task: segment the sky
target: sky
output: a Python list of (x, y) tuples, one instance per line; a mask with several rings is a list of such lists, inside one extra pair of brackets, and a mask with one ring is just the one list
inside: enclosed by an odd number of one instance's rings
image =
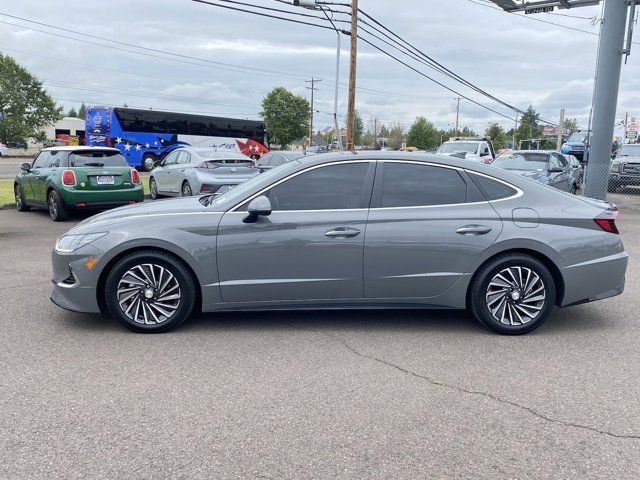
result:
[[(259, 117), (262, 98), (277, 85), (309, 98), (306, 80), (320, 78), (315, 95), (315, 129), (327, 128), (332, 121), (336, 52), (336, 32), (226, 9), (187, 0), (111, 0), (107, 2), (91, 0), (24, 0), (0, 5), (0, 51), (13, 57), (41, 80), (50, 94), (67, 109), (80, 104), (122, 105), (253, 119)], [(523, 15), (507, 14), (483, 0), (359, 0), (360, 9), (452, 71), (501, 100), (522, 109), (532, 104), (543, 118), (557, 122), (560, 108), (566, 108), (566, 117), (576, 118), (583, 129), (587, 127), (591, 101), (601, 7), (588, 7), (557, 11), (553, 14)], [(439, 128), (448, 129), (455, 124), (458, 92), (504, 115), (499, 115), (462, 98), (459, 123), (481, 133), (490, 122), (498, 121), (506, 130), (513, 126), (515, 113), (373, 39), (379, 46), (457, 92), (445, 89), (361, 41), (358, 46), (356, 107), (368, 127), (373, 123), (408, 127), (417, 115), (425, 116)], [(624, 120), (625, 112), (640, 116), (640, 45), (636, 45), (623, 69), (616, 121)], [(342, 124), (346, 114), (349, 59), (349, 38), (342, 35), (341, 46), (338, 116)], [(317, 15), (321, 14), (290, 6), (278, 0), (248, 0), (240, 2)], [(116, 43), (60, 30), (67, 29), (123, 43)], [(346, 20), (347, 16), (336, 14), (335, 20)], [(321, 20), (307, 19), (315, 23), (328, 24)]]

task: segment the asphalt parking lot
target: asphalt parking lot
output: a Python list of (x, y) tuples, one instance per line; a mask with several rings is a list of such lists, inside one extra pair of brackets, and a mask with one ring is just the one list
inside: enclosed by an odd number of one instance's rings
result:
[(623, 209), (618, 223), (631, 257), (624, 296), (556, 311), (543, 327), (523, 337), (501, 337), (485, 331), (466, 313), (411, 311), (232, 313), (199, 315), (174, 332), (158, 335), (133, 334), (110, 318), (66, 312), (50, 303), (50, 252), (55, 238), (80, 219), (56, 225), (43, 212), (0, 211), (0, 413), (0, 478), (134, 479), (319, 478), (521, 478), (640, 478), (640, 264), (640, 203), (633, 199)]

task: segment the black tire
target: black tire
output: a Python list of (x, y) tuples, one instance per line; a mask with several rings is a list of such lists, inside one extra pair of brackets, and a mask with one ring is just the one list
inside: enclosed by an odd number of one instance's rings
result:
[(154, 200), (158, 199), (160, 196), (158, 193), (156, 181), (154, 177), (150, 177), (149, 182), (149, 188), (150, 198)]
[(49, 215), (52, 220), (57, 222), (61, 221), (65, 221), (68, 217), (68, 210), (66, 206), (60, 197), (57, 191), (52, 188), (47, 195), (47, 204)]
[(186, 182), (183, 182), (181, 190), (181, 196), (185, 197), (192, 196), (193, 194), (191, 187), (188, 181), (184, 181)]
[[(548, 317), (553, 308), (556, 298), (556, 288), (554, 280), (548, 269), (542, 262), (528, 255), (514, 253), (499, 256), (486, 263), (476, 274), (469, 288), (468, 305), (471, 312), (482, 325), (495, 332), (507, 335), (517, 335), (527, 333), (539, 327)], [(495, 280), (500, 284), (491, 283), (498, 274), (509, 277), (508, 268), (517, 273), (518, 267), (526, 279), (527, 270), (536, 274), (542, 284), (543, 290), (536, 293), (541, 284), (532, 276), (528, 279), (536, 282), (520, 281), (510, 277), (514, 285), (524, 284), (523, 289), (503, 287), (500, 279)], [(492, 306), (496, 315), (505, 319), (505, 324), (491, 312), (488, 303)], [(531, 317), (521, 318), (524, 311), (530, 312)], [(504, 297), (505, 301), (504, 306), (498, 296)], [(504, 295), (499, 291), (505, 288)], [(534, 300), (541, 296), (543, 300)]]
[(141, 170), (145, 171), (149, 172), (155, 168), (156, 162), (157, 159), (155, 155), (151, 154), (144, 154), (142, 158)]
[(576, 195), (578, 190), (578, 188), (576, 184), (574, 183), (571, 188), (570, 193), (574, 195)]
[[(124, 326), (133, 331), (141, 333), (161, 333), (178, 327), (188, 318), (192, 311), (196, 300), (196, 283), (188, 269), (181, 260), (167, 253), (153, 250), (145, 250), (132, 253), (119, 260), (109, 272), (105, 284), (105, 303), (110, 314), (114, 317)], [(162, 303), (157, 304), (166, 312), (173, 311), (171, 315), (163, 318), (162, 314), (149, 304), (155, 305), (159, 299), (155, 296), (146, 300), (144, 294), (149, 288), (156, 291), (160, 289), (161, 285), (155, 284), (140, 286), (140, 290), (137, 294), (139, 301), (134, 298), (133, 302), (138, 301), (138, 306), (125, 302), (122, 308), (119, 301), (128, 293), (118, 293), (118, 287), (124, 277), (126, 278), (120, 287), (137, 289), (138, 285), (129, 284), (128, 280), (138, 282), (126, 273), (132, 268), (141, 276), (138, 267), (149, 269), (149, 265), (153, 265), (157, 268), (161, 267), (173, 275), (178, 285), (178, 300), (174, 310), (170, 310)], [(147, 275), (155, 280), (160, 281), (159, 276)], [(130, 317), (125, 311), (129, 306), (133, 308), (129, 311)], [(142, 312), (135, 310), (142, 306)], [(147, 317), (151, 323), (146, 323)], [(174, 288), (172, 295), (176, 293)], [(138, 320), (134, 320), (134, 315)]]
[(30, 207), (26, 205), (21, 185), (15, 183), (14, 189), (16, 208), (19, 212), (25, 212), (30, 210)]

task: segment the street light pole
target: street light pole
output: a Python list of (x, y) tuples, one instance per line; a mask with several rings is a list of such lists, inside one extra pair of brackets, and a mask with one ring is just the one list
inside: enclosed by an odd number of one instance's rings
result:
[(349, 85), (348, 96), (347, 123), (347, 128), (346, 149), (350, 151), (355, 151), (354, 141), (355, 125), (355, 100), (356, 78), (357, 54), (357, 28), (358, 6), (358, 0), (352, 0), (351, 23), (351, 37), (350, 60)]

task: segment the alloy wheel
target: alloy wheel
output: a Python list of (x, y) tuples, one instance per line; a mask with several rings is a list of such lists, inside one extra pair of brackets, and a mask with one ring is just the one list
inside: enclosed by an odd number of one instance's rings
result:
[(18, 210), (21, 210), (23, 205), (22, 198), (19, 187), (18, 185), (15, 185), (14, 189), (16, 206)]
[(150, 195), (154, 200), (157, 196), (157, 185), (155, 179), (152, 178), (150, 181)]
[(58, 203), (57, 198), (55, 192), (52, 191), (49, 195), (48, 205), (50, 217), (55, 220), (58, 216)]
[(514, 266), (503, 269), (495, 275), (488, 284), (486, 295), (486, 304), (492, 316), (502, 324), (515, 326), (524, 325), (532, 321), (539, 315), (545, 304), (546, 296), (545, 285), (540, 276), (528, 267)]
[(181, 288), (176, 276), (163, 266), (150, 263), (146, 263), (133, 266), (123, 274), (118, 283), (117, 290), (117, 299), (119, 307), (127, 317), (137, 323), (151, 325), (163, 323), (170, 319), (179, 307), (181, 299)]
[(185, 183), (182, 188), (182, 195), (186, 197), (186, 196), (190, 196), (192, 195), (192, 191), (190, 186), (189, 183)]

